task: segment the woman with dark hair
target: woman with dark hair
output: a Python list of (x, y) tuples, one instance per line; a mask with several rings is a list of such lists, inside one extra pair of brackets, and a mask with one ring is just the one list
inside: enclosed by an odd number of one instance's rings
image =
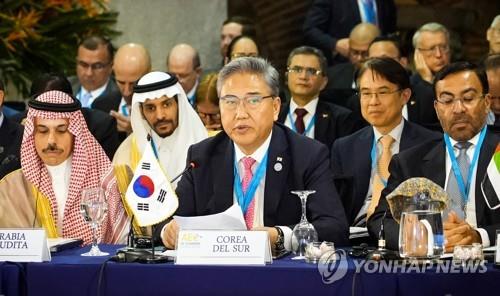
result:
[(225, 64), (229, 63), (233, 59), (241, 57), (259, 57), (259, 51), (257, 43), (252, 37), (242, 35), (234, 38), (231, 42), (228, 47), (225, 59)]

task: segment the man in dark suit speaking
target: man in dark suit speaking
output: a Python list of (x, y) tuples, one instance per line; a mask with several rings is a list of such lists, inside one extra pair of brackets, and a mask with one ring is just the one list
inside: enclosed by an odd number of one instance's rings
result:
[[(495, 201), (491, 196), (484, 196), (481, 190), (481, 183), (486, 173), (486, 169), (499, 142), (500, 138), (486, 128), (486, 120), (490, 106), (490, 96), (485, 72), (479, 71), (473, 64), (461, 62), (446, 66), (435, 75), (434, 86), (436, 98), (434, 106), (445, 135), (440, 139), (420, 145), (402, 152), (392, 158), (389, 168), (390, 174), (387, 186), (383, 191), (381, 200), (373, 215), (368, 221), (368, 229), (373, 236), (378, 233), (384, 214), (388, 208), (386, 196), (402, 182), (413, 177), (426, 177), (444, 188), (449, 195), (448, 214), (444, 222), (445, 247), (448, 252), (453, 251), (454, 246), (481, 243), (485, 247), (495, 244), (495, 231), (500, 228), (500, 211), (498, 197)], [(399, 227), (388, 210), (385, 225), (386, 241), (389, 248), (397, 248)]]
[[(276, 123), (280, 108), (278, 72), (267, 62), (259, 58), (238, 58), (226, 65), (219, 74), (217, 88), (220, 99), (221, 119), (224, 131), (212, 138), (203, 141), (190, 147), (186, 162), (195, 162), (198, 166), (183, 176), (176, 189), (179, 200), (179, 207), (176, 214), (183, 216), (207, 215), (222, 212), (235, 203), (239, 204), (242, 209), (248, 230), (268, 230), (271, 246), (276, 253), (285, 248), (290, 249), (292, 229), (294, 225), (300, 221), (301, 207), (299, 198), (291, 193), (292, 190), (316, 190), (315, 194), (311, 195), (307, 204), (307, 216), (318, 232), (319, 240), (333, 241), (337, 245), (346, 245), (348, 241), (348, 227), (343, 208), (333, 183), (332, 174), (329, 167), (327, 146), (308, 138), (300, 136), (283, 125)], [(178, 230), (177, 223), (173, 220), (162, 229), (161, 236), (164, 244), (170, 248), (175, 246)]]

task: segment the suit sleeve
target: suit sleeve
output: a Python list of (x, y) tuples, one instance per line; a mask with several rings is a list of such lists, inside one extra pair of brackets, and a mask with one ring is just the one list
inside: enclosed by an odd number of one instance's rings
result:
[[(390, 174), (386, 188), (382, 192), (379, 203), (371, 217), (368, 219), (367, 226), (371, 237), (378, 240), (379, 233), (382, 222), (384, 223), (384, 229), (387, 249), (397, 250), (399, 247), (399, 224), (395, 221), (393, 217), (386, 199), (386, 196), (392, 192), (396, 187), (406, 179), (401, 169), (400, 163), (400, 159), (397, 154), (392, 157), (389, 167)], [(387, 212), (385, 220), (383, 219), (384, 215)]]
[(316, 193), (312, 195), (310, 200), (308, 200), (309, 219), (316, 229), (320, 240), (332, 241), (339, 246), (345, 246), (349, 244), (348, 235), (349, 233), (347, 221), (343, 207), (333, 181), (333, 177), (330, 168), (328, 156), (328, 149), (323, 144), (320, 150), (316, 157), (312, 160), (311, 164), (306, 172), (305, 187), (316, 190)]
[(337, 40), (331, 36), (328, 32), (330, 25), (331, 5), (331, 1), (327, 0), (315, 0), (312, 5), (306, 16), (303, 27), (303, 31), (305, 40), (309, 45), (316, 47), (322, 50), (326, 53), (330, 52), (330, 60), (332, 57), (332, 51), (335, 47)]

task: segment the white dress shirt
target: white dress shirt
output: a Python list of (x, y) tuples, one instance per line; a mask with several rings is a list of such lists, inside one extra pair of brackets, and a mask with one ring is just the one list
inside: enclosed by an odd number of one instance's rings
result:
[[(92, 91), (90, 91), (91, 97), (88, 101), (88, 103), (84, 106), (82, 102), (82, 107), (85, 107), (90, 108), (92, 104), (95, 100), (98, 97), (104, 92), (109, 82), (109, 78), (108, 81), (101, 87)], [(82, 86), (81, 86), (80, 90), (77, 96), (78, 100), (81, 102), (84, 97), (85, 94), (90, 92), (87, 90)]]
[[(245, 155), (238, 146), (234, 143), (235, 155), (235, 159), (238, 166), (238, 173), (240, 177), (240, 183), (244, 176), (244, 168), (242, 158), (247, 157), (251, 157), (256, 160), (256, 161), (252, 167), (252, 171), (255, 175), (256, 170), (263, 159), (265, 155), (269, 148), (272, 135), (272, 131), (264, 142), (255, 152), (250, 155)], [(253, 227), (264, 227), (264, 202), (265, 184), (266, 174), (264, 174), (256, 190), (254, 197), (255, 201), (254, 208), (254, 212)], [(287, 250), (291, 250), (291, 242), (292, 230), (287, 226), (277, 226), (282, 229), (284, 236), (284, 245)], [(237, 203), (237, 198), (235, 193), (233, 193), (234, 203)]]
[[(394, 140), (394, 141), (391, 147), (391, 151), (392, 155), (399, 153), (399, 148), (401, 141), (401, 137), (404, 126), (404, 119), (401, 119), (400, 123), (388, 133)], [(372, 163), (371, 166), (371, 170), (369, 184), (365, 201), (362, 207), (356, 217), (356, 218), (366, 213), (369, 206), (372, 198), (373, 186), (372, 187), (373, 180), (377, 172), (377, 166)], [(376, 147), (376, 154), (378, 160), (381, 156), (383, 148), (379, 140), (384, 135), (378, 131), (376, 127), (373, 127), (374, 135), (377, 144)], [(371, 145), (370, 147), (370, 154), (371, 152)]]
[[(316, 112), (317, 107), (318, 103), (318, 97), (312, 100), (303, 107), (299, 107), (295, 102), (293, 97), (290, 102), (290, 106), (289, 110), (295, 123), (297, 116), (294, 111), (298, 108), (306, 109), (308, 113), (303, 117), (305, 130), (308, 127)], [(310, 138), (314, 139), (315, 124), (313, 124), (311, 128), (305, 135)], [(294, 124), (290, 121), (289, 114), (286, 115), (285, 125), (293, 130), (296, 128), (291, 126)]]
[(57, 204), (58, 213), (57, 222), (57, 227), (58, 235), (62, 237), (63, 220), (65, 207), (68, 195), (69, 185), (71, 170), (71, 161), (72, 157), (71, 156), (60, 164), (55, 166), (46, 165), (48, 171), (50, 176), (51, 176), (52, 186), (56, 198)]
[[(476, 175), (478, 162), (477, 161), (475, 167), (473, 168), (471, 181), (467, 204), (466, 207), (466, 222), (470, 225), (477, 230), (481, 237), (483, 247), (487, 247), (490, 246), (490, 242), (488, 234), (486, 230), (482, 228), (477, 228), (477, 222), (475, 205), (476, 205), (475, 201)], [(473, 144), (468, 148), (466, 153), (469, 158), (469, 161), (472, 162), (473, 156), (479, 140), (479, 134), (476, 134), (472, 139), (467, 142)], [(445, 186), (447, 187), (452, 165), (450, 157), (446, 150), (446, 173)], [(453, 146), (458, 142), (450, 137), (450, 141), (454, 151), (456, 157), (458, 157), (459, 150)]]

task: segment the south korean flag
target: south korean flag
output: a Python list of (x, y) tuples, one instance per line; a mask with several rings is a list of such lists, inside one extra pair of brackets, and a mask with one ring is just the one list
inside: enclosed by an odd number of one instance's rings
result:
[(156, 224), (161, 222), (172, 216), (178, 207), (178, 198), (175, 193), (170, 182), (168, 181), (157, 160), (153, 153), (151, 146), (147, 145), (144, 150), (142, 157), (136, 168), (134, 175), (126, 193), (125, 199), (129, 207), (133, 212), (137, 225), (142, 227)]

